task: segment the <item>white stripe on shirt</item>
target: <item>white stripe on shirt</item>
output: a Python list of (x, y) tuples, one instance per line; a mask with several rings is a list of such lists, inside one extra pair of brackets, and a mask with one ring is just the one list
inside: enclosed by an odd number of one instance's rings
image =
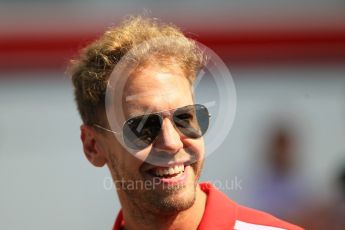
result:
[(262, 225), (247, 223), (242, 221), (236, 220), (234, 228), (234, 230), (286, 230), (286, 229), (275, 227), (270, 226)]

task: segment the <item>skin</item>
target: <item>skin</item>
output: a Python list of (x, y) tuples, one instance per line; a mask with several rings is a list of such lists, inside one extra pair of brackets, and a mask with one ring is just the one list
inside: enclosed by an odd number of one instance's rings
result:
[[(181, 136), (170, 119), (169, 113), (163, 113), (163, 122), (162, 131), (154, 143), (146, 148), (134, 153), (136, 156), (126, 150), (112, 133), (102, 131), (86, 125), (81, 125), (81, 138), (86, 158), (95, 166), (100, 167), (107, 165), (115, 183), (122, 208), (126, 229), (196, 229), (202, 217), (206, 202), (206, 196), (197, 184), (204, 161), (204, 142), (202, 138), (192, 139)], [(141, 96), (125, 103), (124, 108), (127, 117), (143, 114), (148, 108), (152, 111), (166, 111), (188, 105), (194, 104), (190, 84), (178, 64), (172, 63), (167, 69), (157, 64), (146, 65), (132, 73), (124, 92), (125, 96), (138, 94), (144, 95), (150, 92), (148, 96)], [(143, 182), (153, 180), (148, 174), (148, 171), (157, 167), (163, 167), (177, 162), (183, 162), (190, 167), (188, 178), (184, 184), (164, 186), (160, 184), (149, 187), (138, 186), (129, 188), (130, 182), (137, 181)], [(160, 156), (161, 162), (142, 161), (153, 156)]]

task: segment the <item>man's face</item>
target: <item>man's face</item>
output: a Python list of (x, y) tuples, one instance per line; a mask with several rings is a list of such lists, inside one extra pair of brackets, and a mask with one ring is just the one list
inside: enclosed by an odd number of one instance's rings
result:
[[(204, 149), (204, 143), (202, 138), (195, 139), (187, 138), (179, 134), (171, 119), (170, 112), (163, 113), (163, 121), (161, 133), (153, 143), (146, 148), (129, 153), (112, 134), (105, 135), (102, 144), (107, 156), (107, 164), (110, 170), (118, 190), (119, 196), (128, 202), (134, 203), (137, 207), (155, 212), (168, 213), (185, 210), (190, 207), (194, 202), (196, 194), (196, 184), (199, 177), (203, 163)], [(132, 100), (124, 101), (124, 110), (127, 119), (134, 116), (150, 113), (171, 110), (185, 106), (194, 104), (190, 84), (181, 69), (176, 64), (167, 68), (157, 65), (149, 65), (133, 73), (129, 78), (124, 93), (126, 97), (130, 96)], [(162, 175), (160, 174), (169, 172), (170, 175)], [(148, 159), (160, 159), (158, 160), (150, 160)]]

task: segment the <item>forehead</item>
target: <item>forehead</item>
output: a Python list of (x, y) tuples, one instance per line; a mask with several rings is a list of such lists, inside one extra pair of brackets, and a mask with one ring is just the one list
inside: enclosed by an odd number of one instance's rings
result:
[(134, 72), (129, 78), (125, 88), (123, 102), (125, 114), (130, 117), (143, 114), (144, 113), (161, 111), (173, 109), (187, 105), (193, 104), (193, 100), (191, 86), (187, 78), (180, 67), (175, 66), (167, 68), (156, 65), (152, 65)]

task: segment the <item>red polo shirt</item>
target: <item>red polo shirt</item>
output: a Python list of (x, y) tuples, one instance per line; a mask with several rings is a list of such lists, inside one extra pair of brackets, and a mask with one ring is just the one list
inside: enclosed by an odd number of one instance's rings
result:
[[(276, 218), (269, 214), (263, 212), (238, 205), (224, 194), (215, 188), (212, 184), (206, 183), (201, 183), (200, 188), (207, 194), (207, 200), (205, 210), (201, 221), (198, 228), (200, 230), (211, 230), (209, 229), (222, 230), (228, 229), (235, 230), (301, 230), (303, 229)], [(113, 230), (120, 230), (124, 225), (124, 219), (123, 221), (122, 211), (120, 211), (116, 220)]]

